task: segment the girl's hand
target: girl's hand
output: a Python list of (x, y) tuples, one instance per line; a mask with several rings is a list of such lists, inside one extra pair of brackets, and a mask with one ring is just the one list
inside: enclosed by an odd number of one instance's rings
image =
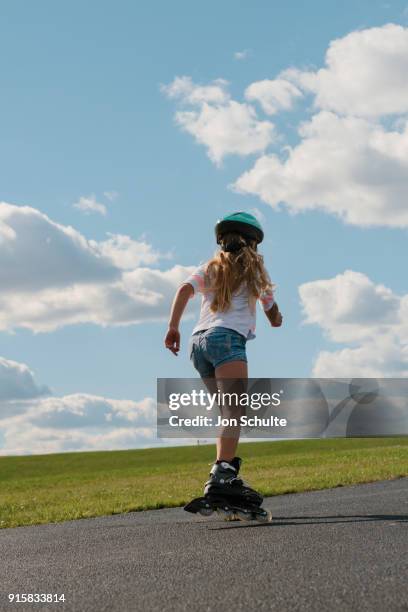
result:
[(180, 348), (180, 333), (177, 328), (169, 327), (165, 339), (165, 347), (170, 350), (173, 354), (177, 356)]
[(268, 319), (273, 327), (280, 327), (282, 324), (283, 319), (282, 315), (276, 302), (275, 302), (271, 308), (270, 310), (265, 313)]
[(271, 325), (274, 327), (280, 327), (282, 324), (283, 319), (282, 315), (279, 310), (276, 315), (274, 317), (273, 321), (271, 321)]

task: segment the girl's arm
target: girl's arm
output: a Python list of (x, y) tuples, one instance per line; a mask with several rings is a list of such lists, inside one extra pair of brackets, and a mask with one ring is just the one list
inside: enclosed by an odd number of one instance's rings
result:
[(275, 302), (269, 310), (265, 311), (265, 313), (268, 319), (273, 327), (280, 327), (282, 324), (283, 317), (279, 310), (279, 308), (276, 302)]
[(165, 339), (165, 345), (174, 355), (178, 354), (180, 347), (180, 340), (179, 325), (182, 315), (189, 300), (194, 295), (194, 289), (192, 285), (186, 282), (185, 284), (181, 285), (177, 291), (172, 304), (168, 330)]
[(266, 316), (273, 327), (281, 327), (283, 318), (279, 310), (278, 304), (274, 301), (274, 293), (273, 289), (277, 286), (272, 284), (272, 288), (262, 293), (259, 298)]

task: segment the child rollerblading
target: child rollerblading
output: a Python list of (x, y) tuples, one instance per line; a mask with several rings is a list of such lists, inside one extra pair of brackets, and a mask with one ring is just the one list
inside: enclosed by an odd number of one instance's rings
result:
[[(279, 327), (282, 323), (282, 316), (274, 299), (273, 286), (257, 248), (264, 236), (261, 225), (253, 215), (240, 211), (226, 217), (216, 224), (215, 231), (217, 243), (220, 247), (213, 259), (198, 268), (179, 288), (173, 302), (165, 345), (176, 356), (180, 348), (179, 324), (188, 300), (198, 293), (202, 295), (200, 317), (190, 340), (189, 353), (194, 366), (211, 392), (231, 390), (231, 379), (243, 390), (248, 376), (246, 342), (255, 337), (256, 303), (259, 299), (272, 326)], [(243, 481), (239, 474), (242, 460), (236, 455), (240, 432), (240, 425), (226, 425), (221, 428), (217, 442), (217, 457), (204, 488), (204, 496), (196, 499), (186, 505), (185, 510), (207, 516), (218, 510), (227, 519), (254, 520), (265, 522), (271, 520), (270, 512), (262, 508), (263, 497)], [(241, 416), (239, 406), (230, 403), (219, 407), (223, 417)]]

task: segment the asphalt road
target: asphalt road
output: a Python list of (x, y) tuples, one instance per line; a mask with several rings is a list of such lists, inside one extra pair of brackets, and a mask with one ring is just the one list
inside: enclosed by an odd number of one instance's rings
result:
[[(266, 499), (264, 505), (272, 510), (275, 520), (269, 525), (250, 523), (225, 523), (214, 516), (206, 518), (188, 514), (177, 508), (0, 531), (0, 557), (1, 561), (0, 610), (73, 610), (82, 612), (180, 610), (236, 610), (319, 611), (408, 611), (408, 478), (391, 481)], [(65, 593), (66, 604), (8, 604), (8, 593)]]

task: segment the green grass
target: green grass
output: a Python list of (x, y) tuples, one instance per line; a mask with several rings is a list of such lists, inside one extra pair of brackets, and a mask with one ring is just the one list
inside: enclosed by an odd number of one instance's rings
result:
[[(11, 527), (69, 520), (145, 509), (178, 506), (201, 494), (214, 454), (214, 446), (182, 447), (122, 451), (77, 453), (0, 458), (0, 527)], [(369, 438), (246, 443), (241, 445), (240, 452), (245, 461), (243, 471), (244, 478), (265, 495), (273, 495), (334, 487), (408, 476), (408, 438)]]

